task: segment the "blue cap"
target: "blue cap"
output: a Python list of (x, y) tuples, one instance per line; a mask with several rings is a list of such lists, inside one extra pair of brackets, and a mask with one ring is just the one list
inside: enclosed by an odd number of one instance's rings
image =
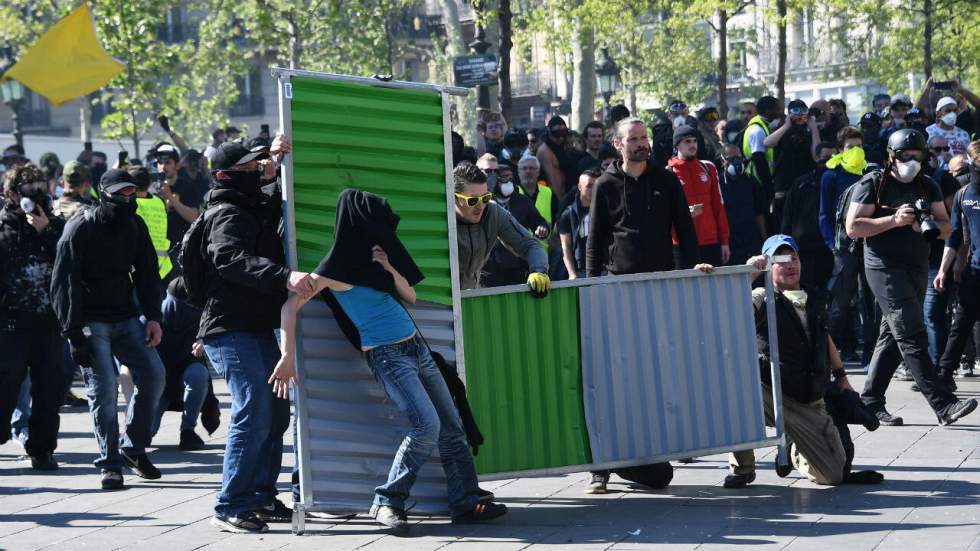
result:
[(797, 244), (793, 238), (784, 234), (777, 234), (768, 238), (764, 243), (762, 249), (762, 254), (772, 257), (779, 248), (783, 246), (788, 246), (798, 253), (799, 249)]

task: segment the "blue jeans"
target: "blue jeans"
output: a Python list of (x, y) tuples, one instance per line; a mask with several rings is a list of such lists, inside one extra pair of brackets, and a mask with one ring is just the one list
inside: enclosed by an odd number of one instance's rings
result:
[(283, 436), (289, 426), (290, 416), (289, 401), (274, 397), (268, 380), (281, 354), (273, 332), (262, 334), (250, 332), (232, 331), (204, 338), (205, 351), (211, 363), (225, 378), (232, 400), (232, 409), (223, 464), (222, 488), (215, 507), (216, 515), (232, 516), (264, 507), (273, 503), (276, 495), (276, 483), (282, 464)]
[[(146, 345), (145, 327), (136, 316), (124, 321), (111, 323), (101, 322), (88, 322), (91, 333), (89, 339), (93, 353), (93, 367), (82, 369), (86, 384), (90, 410), (93, 419), (95, 435), (100, 449), (100, 457), (95, 462), (95, 466), (102, 469), (121, 470), (120, 450), (131, 456), (145, 453), (145, 448), (150, 445), (157, 406), (165, 384), (165, 372), (164, 367), (156, 351)], [(117, 414), (118, 388), (118, 373), (114, 357), (129, 368), (134, 380), (135, 390), (127, 411), (125, 432), (120, 438)]]
[[(207, 368), (201, 362), (192, 362), (185, 367), (181, 376), (181, 381), (183, 385), (183, 393), (182, 398), (183, 406), (180, 429), (182, 431), (193, 431), (197, 425), (197, 421), (208, 392), (210, 376)], [(170, 401), (169, 397), (165, 393), (161, 398), (156, 419), (152, 431), (155, 436), (159, 428), (163, 414), (167, 411)]]
[(929, 355), (935, 365), (939, 366), (939, 361), (945, 349), (948, 338), (948, 329), (949, 318), (946, 316), (950, 291), (940, 292), (934, 288), (933, 283), (938, 274), (938, 269), (930, 268), (924, 303), (924, 314), (928, 340)]
[(478, 484), (474, 464), (458, 413), (444, 379), (421, 338), (417, 336), (411, 340), (396, 344), (380, 346), (367, 352), (367, 360), (377, 380), (382, 383), (388, 396), (408, 418), (412, 427), (403, 440), (396, 454), (386, 483), (376, 488), (375, 504), (404, 510), (404, 504), (422, 466), (437, 446), (447, 480), (450, 513), (454, 516), (470, 511), (478, 500)]

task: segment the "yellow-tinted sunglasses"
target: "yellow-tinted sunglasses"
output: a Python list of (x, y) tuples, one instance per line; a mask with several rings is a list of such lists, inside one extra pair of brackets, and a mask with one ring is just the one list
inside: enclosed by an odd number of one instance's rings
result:
[(476, 197), (463, 195), (458, 193), (455, 194), (456, 198), (465, 202), (468, 206), (473, 207), (480, 203), (487, 203), (493, 198), (493, 194), (489, 192), (481, 196)]

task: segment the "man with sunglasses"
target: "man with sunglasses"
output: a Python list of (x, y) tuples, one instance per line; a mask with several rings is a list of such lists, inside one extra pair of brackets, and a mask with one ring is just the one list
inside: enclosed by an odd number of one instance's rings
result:
[(548, 121), (547, 132), (537, 149), (535, 155), (540, 162), (542, 170), (549, 183), (551, 188), (558, 197), (564, 196), (567, 176), (577, 169), (577, 162), (572, 159), (566, 151), (566, 145), (568, 134), (568, 126), (560, 116), (554, 116)]
[(550, 288), (550, 279), (548, 275), (548, 257), (541, 245), (507, 210), (492, 201), (493, 195), (488, 188), (486, 174), (470, 162), (461, 162), (453, 171), (457, 228), (458, 258), (461, 290), (481, 287), (481, 274), (494, 247), (498, 241), (527, 262), (530, 272), (527, 282), (535, 296), (545, 296)]
[[(939, 186), (924, 173), (922, 165), (927, 160), (927, 146), (924, 134), (912, 129), (902, 129), (892, 133), (888, 141), (888, 159), (883, 170), (870, 173), (859, 182), (846, 217), (846, 234), (853, 239), (864, 238), (865, 269), (868, 282), (882, 311), (882, 325), (861, 398), (883, 425), (902, 425), (902, 418), (890, 414), (885, 408), (885, 391), (899, 363), (902, 359), (943, 426), (950, 424), (976, 409), (977, 400), (959, 400), (946, 385), (941, 383), (928, 351), (928, 339), (922, 310), (927, 283), (931, 245), (919, 225), (930, 216), (938, 227), (938, 238), (944, 239), (950, 235), (950, 222)], [(917, 212), (914, 204), (924, 202), (928, 212)]]

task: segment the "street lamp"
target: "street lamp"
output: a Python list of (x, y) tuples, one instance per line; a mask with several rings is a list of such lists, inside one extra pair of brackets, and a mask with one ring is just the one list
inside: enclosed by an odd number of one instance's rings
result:
[(604, 100), (603, 120), (606, 125), (610, 125), (610, 100), (612, 93), (619, 87), (619, 70), (615, 63), (610, 57), (608, 53), (608, 48), (602, 48), (602, 55), (596, 66), (597, 87)]
[(0, 83), (0, 98), (8, 107), (12, 111), (13, 134), (15, 141), (23, 149), (23, 137), (19, 122), (18, 109), (24, 97), (24, 87), (18, 82), (12, 79), (8, 79)]
[[(482, 14), (484, 6), (482, 0), (473, 0), (472, 5), (474, 12), (475, 36), (473, 41), (467, 45), (478, 55), (484, 55), (492, 45), (485, 40), (486, 36), (484, 27), (481, 22)], [(489, 111), (490, 107), (490, 102), (489, 87), (485, 85), (478, 85), (478, 107)]]

